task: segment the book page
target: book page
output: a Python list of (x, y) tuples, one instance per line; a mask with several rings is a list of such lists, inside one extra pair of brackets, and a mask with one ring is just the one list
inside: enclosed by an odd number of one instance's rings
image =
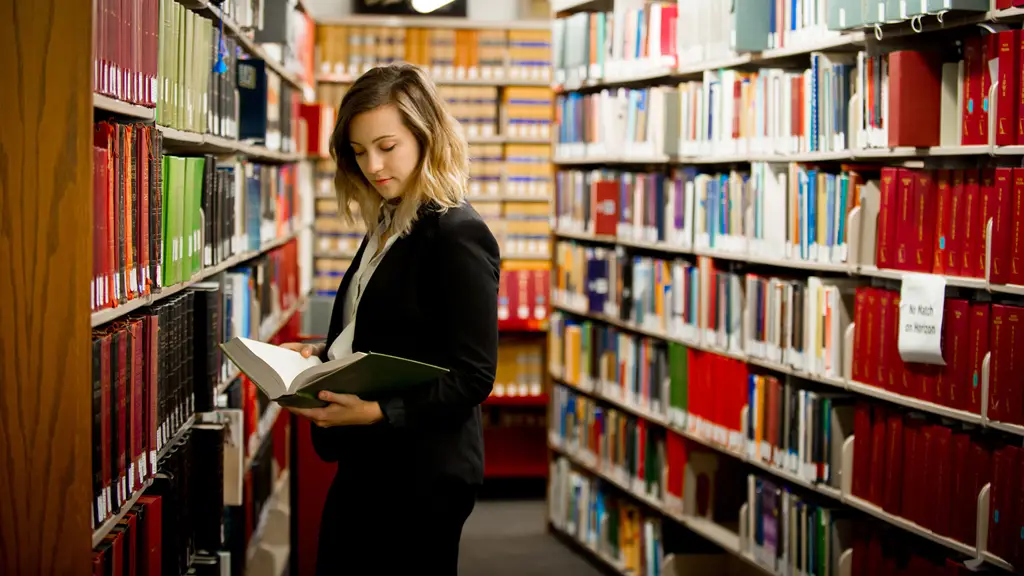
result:
[(294, 391), (290, 388), (297, 375), (309, 368), (321, 364), (320, 359), (316, 356), (305, 358), (298, 352), (270, 344), (245, 338), (237, 338), (269, 366), (278, 373), (290, 393)]

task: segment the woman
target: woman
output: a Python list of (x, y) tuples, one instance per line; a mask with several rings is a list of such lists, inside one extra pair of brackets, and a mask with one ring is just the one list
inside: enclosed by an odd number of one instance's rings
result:
[(319, 574), (456, 574), (461, 530), (475, 503), (475, 493), (484, 473), (480, 407), (492, 389), (497, 363), (497, 297), (500, 261), (498, 245), (481, 217), (464, 201), (468, 177), (467, 146), (431, 81), (418, 69), (407, 64), (370, 69), (352, 85), (341, 104), (330, 147), (337, 166), (336, 185), (340, 209), (351, 222), (350, 201), (356, 201), (368, 231), (337, 293), (326, 343), (316, 345), (286, 344), (290, 348), (329, 360), (360, 350), (387, 353), (446, 367), (450, 372), (432, 383), (403, 394), (370, 401), (349, 395), (322, 393), (326, 408), (293, 411), (311, 420), (314, 446), (322, 460), (339, 463), (322, 515), (317, 565)]

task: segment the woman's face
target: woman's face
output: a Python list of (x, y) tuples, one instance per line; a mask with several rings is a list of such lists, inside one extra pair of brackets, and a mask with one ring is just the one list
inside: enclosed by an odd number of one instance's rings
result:
[(392, 200), (403, 196), (419, 161), (420, 155), (419, 145), (414, 135), (404, 124), (400, 113), (394, 105), (389, 104), (357, 115), (353, 118), (349, 130), (350, 144), (362, 173), (380, 195), (386, 200)]

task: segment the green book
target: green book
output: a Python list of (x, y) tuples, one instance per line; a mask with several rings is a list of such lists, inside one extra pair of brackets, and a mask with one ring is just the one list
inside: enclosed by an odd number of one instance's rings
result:
[(226, 356), (272, 400), (284, 406), (303, 408), (323, 407), (328, 404), (317, 398), (319, 392), (325, 390), (336, 393), (351, 394), (368, 399), (414, 387), (428, 382), (447, 372), (447, 369), (409, 359), (384, 354), (358, 352), (339, 359), (323, 362), (317, 357), (304, 358), (300, 353), (267, 343), (236, 336), (220, 346)]

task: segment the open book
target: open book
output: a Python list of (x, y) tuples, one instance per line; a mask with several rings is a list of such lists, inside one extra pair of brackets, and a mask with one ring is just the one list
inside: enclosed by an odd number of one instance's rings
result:
[(321, 390), (351, 394), (367, 399), (427, 382), (448, 371), (447, 369), (408, 359), (383, 354), (358, 352), (339, 359), (323, 362), (316, 356), (305, 358), (298, 352), (247, 338), (236, 337), (220, 345), (227, 357), (272, 400), (282, 405), (301, 408), (321, 407), (327, 404), (316, 397)]

